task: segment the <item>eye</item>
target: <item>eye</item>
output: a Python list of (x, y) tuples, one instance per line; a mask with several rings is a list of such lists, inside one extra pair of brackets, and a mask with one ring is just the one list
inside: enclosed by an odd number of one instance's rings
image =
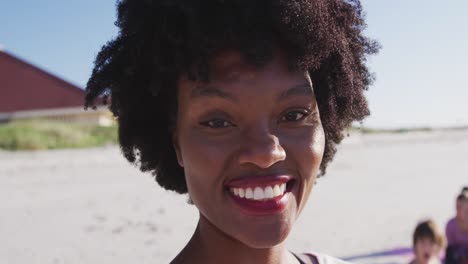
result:
[(217, 129), (229, 127), (233, 126), (233, 124), (228, 121), (227, 121), (223, 119), (211, 119), (213, 120), (209, 120), (204, 122), (199, 123), (202, 125), (210, 128)]
[(310, 112), (303, 110), (293, 110), (295, 111), (290, 111), (285, 114), (281, 119), (281, 121), (291, 122), (295, 122), (299, 121), (303, 119), (310, 114), (308, 113)]

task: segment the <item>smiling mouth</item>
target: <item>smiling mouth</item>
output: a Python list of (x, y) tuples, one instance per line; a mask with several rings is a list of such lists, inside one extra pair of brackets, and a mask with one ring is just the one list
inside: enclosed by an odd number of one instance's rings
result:
[(287, 175), (278, 175), (280, 176), (250, 177), (233, 180), (227, 184), (226, 191), (234, 202), (241, 210), (244, 213), (248, 215), (266, 215), (279, 213), (285, 209), (291, 197), (290, 193), (292, 190), (296, 180), (292, 177)]
[(285, 183), (280, 183), (272, 184), (265, 186), (236, 187), (230, 187), (229, 189), (232, 194), (237, 197), (249, 200), (262, 201), (267, 201), (273, 199), (279, 198), (285, 194), (286, 192), (290, 191), (294, 180), (291, 180)]

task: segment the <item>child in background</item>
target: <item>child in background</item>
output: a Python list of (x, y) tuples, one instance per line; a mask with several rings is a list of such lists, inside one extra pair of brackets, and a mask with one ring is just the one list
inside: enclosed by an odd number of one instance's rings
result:
[(441, 264), (439, 256), (444, 244), (444, 239), (442, 235), (438, 230), (435, 224), (432, 220), (428, 220), (418, 224), (414, 232), (413, 237), (413, 247), (415, 258), (409, 264)]
[(448, 222), (446, 226), (446, 234), (448, 245), (446, 252), (446, 263), (450, 264), (455, 263), (459, 264), (462, 263), (468, 263), (468, 187), (464, 187), (461, 192), (457, 197), (456, 202), (456, 216), (450, 220)]

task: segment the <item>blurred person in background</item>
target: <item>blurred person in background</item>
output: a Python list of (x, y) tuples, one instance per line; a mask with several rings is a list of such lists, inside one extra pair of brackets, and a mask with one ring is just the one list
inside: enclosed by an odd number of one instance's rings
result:
[(442, 234), (438, 229), (435, 223), (431, 220), (427, 220), (419, 223), (416, 227), (413, 236), (413, 249), (415, 257), (409, 264), (440, 264), (440, 253), (444, 246), (444, 238)]
[(446, 234), (448, 246), (446, 252), (446, 263), (468, 263), (468, 187), (464, 187), (461, 192), (457, 197), (456, 202), (456, 216), (448, 221), (446, 228)]

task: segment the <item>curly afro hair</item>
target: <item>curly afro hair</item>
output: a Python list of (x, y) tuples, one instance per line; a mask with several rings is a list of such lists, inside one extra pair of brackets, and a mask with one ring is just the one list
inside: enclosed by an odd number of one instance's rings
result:
[(274, 49), (280, 48), (287, 56), (291, 69), (308, 71), (312, 80), (326, 138), (325, 152), (320, 169), (320, 175), (325, 174), (327, 165), (333, 158), (337, 145), (343, 140), (346, 129), (350, 127), (353, 121), (359, 121), (369, 115), (368, 105), (364, 95), (373, 78), (365, 64), (368, 55), (376, 53), (379, 48), (378, 43), (364, 36), (363, 31), (365, 27), (364, 16), (360, 2), (355, 0), (137, 0), (123, 0), (117, 3), (119, 35), (105, 45), (96, 57), (94, 69), (86, 87), (85, 108), (94, 107), (98, 99), (110, 97), (109, 108), (117, 118), (119, 126), (119, 140), (122, 151), (127, 160), (139, 167), (141, 171), (150, 171), (162, 187), (181, 193), (187, 192), (183, 168), (178, 165), (171, 138), (177, 107), (177, 79), (185, 73), (193, 80), (209, 81), (210, 61), (217, 53), (227, 49), (234, 49), (240, 52), (248, 62), (260, 67), (272, 59)]

